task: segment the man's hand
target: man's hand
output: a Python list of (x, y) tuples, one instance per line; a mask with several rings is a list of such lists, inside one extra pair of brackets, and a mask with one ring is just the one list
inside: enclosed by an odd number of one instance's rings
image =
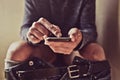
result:
[(38, 21), (33, 23), (31, 27), (30, 26), (28, 33), (27, 31), (27, 36), (28, 40), (34, 44), (38, 43), (43, 40), (43, 36), (45, 35), (49, 36), (51, 33), (58, 37), (62, 36), (61, 35), (61, 31), (59, 27), (55, 25), (52, 24), (44, 18), (40, 18)]
[(75, 28), (72, 28), (69, 32), (68, 34), (71, 39), (71, 41), (69, 42), (57, 42), (51, 41), (47, 41), (46, 36), (45, 39), (45, 44), (49, 46), (55, 53), (68, 54), (70, 54), (77, 45), (81, 42), (82, 38), (82, 34), (79, 29)]

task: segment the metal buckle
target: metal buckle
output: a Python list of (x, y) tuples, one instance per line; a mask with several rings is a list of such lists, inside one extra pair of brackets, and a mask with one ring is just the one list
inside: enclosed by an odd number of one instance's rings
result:
[[(77, 68), (77, 65), (72, 65), (67, 67), (69, 77), (72, 79), (75, 78), (79, 78), (80, 77), (79, 72), (79, 69), (73, 70), (70, 69), (73, 68)], [(74, 73), (78, 73), (79, 74), (73, 75), (71, 75)]]

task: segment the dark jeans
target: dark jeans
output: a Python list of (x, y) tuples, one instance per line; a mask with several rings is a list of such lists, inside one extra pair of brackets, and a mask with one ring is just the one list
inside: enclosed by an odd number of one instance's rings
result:
[(83, 77), (76, 79), (63, 79), (66, 80), (111, 80), (110, 70), (103, 70), (103, 71), (94, 75), (90, 75), (90, 76)]
[[(19, 64), (15, 64), (11, 62), (7, 62), (5, 63), (9, 66), (7, 67), (9, 68), (5, 69), (6, 75), (6, 80), (111, 80), (110, 70), (110, 66), (108, 62), (109, 61), (96, 61), (96, 62), (80, 59), (82, 58), (74, 60), (73, 63), (77, 63), (74, 61), (76, 61), (80, 62), (80, 65), (78, 62), (76, 65), (82, 66), (81, 62), (86, 64), (87, 62), (91, 62), (92, 63), (88, 65), (95, 65), (99, 63), (99, 65), (95, 67), (93, 66), (89, 67), (91, 71), (92, 70), (93, 70), (91, 74), (90, 72), (90, 74), (86, 76), (82, 76), (78, 78), (74, 79), (71, 79), (68, 74), (65, 74), (67, 71), (64, 73), (63, 71), (61, 76), (61, 73), (58, 74), (53, 76), (50, 78), (37, 78), (37, 79), (32, 76), (27, 77), (27, 79), (24, 75), (25, 79), (21, 79), (18, 76), (16, 72), (19, 71), (24, 71), (35, 70), (40, 69), (51, 68), (55, 68), (55, 66), (59, 67), (60, 67), (64, 66), (62, 64), (63, 62), (58, 63), (60, 62), (58, 61), (56, 64), (52, 65), (40, 60), (41, 59), (36, 58), (30, 59), (24, 62)], [(31, 75), (33, 74), (34, 75), (32, 72), (31, 73), (27, 73)], [(41, 75), (41, 73), (37, 73), (40, 74), (37, 76)], [(52, 74), (51, 72), (48, 74)], [(81, 68), (80, 73), (82, 70)], [(32, 61), (32, 63), (29, 62)], [(35, 64), (34, 65), (34, 66), (31, 65)], [(57, 65), (59, 64), (59, 66)], [(103, 67), (105, 68), (102, 68)], [(101, 68), (103, 69), (100, 69)], [(84, 73), (84, 70), (83, 71)], [(36, 72), (35, 73), (36, 75)], [(96, 73), (93, 73), (94, 72)]]

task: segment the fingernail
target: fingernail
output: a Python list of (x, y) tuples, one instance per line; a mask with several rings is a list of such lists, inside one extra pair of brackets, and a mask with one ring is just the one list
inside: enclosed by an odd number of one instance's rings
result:
[(71, 35), (70, 34), (71, 41), (73, 41), (74, 43), (75, 39), (72, 35)]
[(63, 34), (59, 33), (58, 32), (57, 37), (61, 37), (62, 35)]

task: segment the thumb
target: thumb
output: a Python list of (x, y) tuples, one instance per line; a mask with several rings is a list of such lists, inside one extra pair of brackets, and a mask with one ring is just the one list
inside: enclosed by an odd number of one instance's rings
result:
[(43, 36), (44, 42), (44, 44), (47, 45), (47, 41), (48, 43), (47, 38), (49, 36), (46, 35)]
[(73, 42), (74, 41), (76, 40), (76, 36), (77, 36), (79, 30), (76, 28), (71, 28), (68, 33), (68, 34)]
[(46, 35), (44, 35), (43, 37), (44, 41), (48, 36)]
[(70, 37), (72, 42), (75, 42), (76, 39), (75, 39), (74, 35), (70, 34), (69, 37)]

